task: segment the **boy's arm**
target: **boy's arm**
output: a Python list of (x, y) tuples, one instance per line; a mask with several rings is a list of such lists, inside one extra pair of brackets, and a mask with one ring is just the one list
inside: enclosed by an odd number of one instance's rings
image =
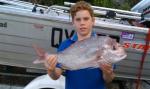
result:
[(62, 69), (58, 67), (57, 66), (57, 59), (56, 55), (50, 55), (47, 60), (48, 61), (44, 61), (46, 62), (44, 63), (47, 70), (47, 72), (52, 79), (56, 80), (60, 77), (62, 73)]
[(54, 70), (52, 70), (48, 69), (47, 72), (50, 77), (55, 80), (56, 80), (60, 77), (62, 73), (62, 69), (56, 67)]

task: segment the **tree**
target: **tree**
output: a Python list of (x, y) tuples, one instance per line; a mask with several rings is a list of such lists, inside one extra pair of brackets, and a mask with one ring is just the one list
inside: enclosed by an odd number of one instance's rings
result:
[[(129, 9), (134, 5), (140, 1), (138, 0), (123, 0), (124, 3), (122, 4), (118, 2), (115, 1), (117, 0), (83, 0), (88, 2), (95, 6), (99, 6), (103, 7), (114, 8), (127, 10), (131, 10)], [(56, 4), (59, 5), (64, 5), (64, 1), (71, 2), (75, 3), (76, 2), (81, 0), (25, 0), (28, 1), (40, 4), (48, 6)]]

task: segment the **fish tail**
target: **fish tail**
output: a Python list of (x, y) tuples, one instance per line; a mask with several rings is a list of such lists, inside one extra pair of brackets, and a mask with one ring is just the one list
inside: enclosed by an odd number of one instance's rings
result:
[(36, 44), (32, 44), (32, 46), (34, 49), (38, 57), (37, 59), (33, 61), (33, 64), (45, 63), (43, 62), (45, 61), (48, 54), (44, 49), (40, 47)]

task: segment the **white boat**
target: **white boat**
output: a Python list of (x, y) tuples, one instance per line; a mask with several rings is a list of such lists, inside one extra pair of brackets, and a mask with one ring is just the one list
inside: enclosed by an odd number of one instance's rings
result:
[(136, 4), (132, 9), (131, 7), (131, 11), (135, 12), (142, 13), (141, 16), (143, 17), (139, 20), (136, 21), (141, 24), (142, 24), (147, 27), (150, 27), (150, 23), (149, 25), (150, 21), (148, 19), (148, 21), (144, 19), (146, 18), (150, 18), (150, 0), (141, 0), (140, 2)]
[(20, 11), (24, 11), (25, 13), (25, 11), (30, 12), (31, 12), (31, 11), (35, 13), (39, 13), (44, 14), (44, 10), (45, 12), (47, 8), (48, 10), (48, 6), (38, 5), (40, 4), (35, 4), (23, 1), (17, 0), (0, 0), (0, 9), (8, 9)]
[(146, 14), (146, 17), (150, 17), (150, 0), (142, 0), (132, 8), (131, 7), (131, 11), (138, 12), (139, 13)]
[[(34, 49), (32, 48), (32, 44), (37, 44), (41, 46), (46, 50), (51, 53), (56, 53), (56, 50), (61, 42), (66, 39), (70, 37), (75, 33), (74, 29), (72, 25), (70, 16), (68, 12), (69, 8), (64, 6), (56, 6), (56, 5), (50, 7), (46, 9), (44, 14), (39, 13), (35, 13), (31, 11), (17, 10), (10, 9), (6, 8), (0, 8), (0, 64), (21, 67), (28, 69), (44, 70), (44, 69), (43, 65), (34, 65), (32, 64), (33, 60), (35, 60), (37, 56), (35, 53)], [(117, 39), (120, 44), (124, 45), (128, 55), (126, 59), (116, 64), (115, 72), (117, 77), (119, 78), (123, 78), (136, 79), (138, 78), (137, 74), (139, 74), (139, 69), (142, 58), (142, 55), (145, 55), (144, 52), (143, 48), (150, 45), (146, 44), (145, 40), (149, 31), (149, 28), (144, 28), (122, 24), (119, 23), (120, 19), (115, 21), (119, 21), (115, 23), (110, 21), (105, 21), (98, 17), (96, 17), (96, 23), (94, 27), (94, 31), (99, 35), (108, 35), (112, 37)], [(144, 65), (142, 71), (142, 75), (140, 75), (141, 79), (146, 80), (150, 80), (150, 60), (149, 62), (150, 56), (150, 50), (148, 49), (146, 54), (147, 54), (145, 59), (143, 59), (144, 61)], [(102, 12), (102, 10), (97, 9), (94, 13), (101, 14), (97, 12)], [(124, 18), (130, 18), (131, 15), (128, 15)], [(135, 15), (131, 17), (136, 17), (140, 18), (141, 17)], [(122, 17), (117, 17), (117, 19), (118, 19)], [(104, 10), (105, 15), (106, 11)], [(26, 9), (24, 10), (28, 10), (30, 9)], [(124, 14), (127, 12), (123, 12)], [(121, 13), (118, 14), (121, 15)]]
[(63, 76), (59, 76), (61, 77), (57, 80), (54, 80), (50, 78), (48, 74), (44, 75), (38, 77), (31, 81), (28, 85), (23, 88), (26, 89), (46, 89), (44, 88), (49, 89), (65, 89), (65, 77)]

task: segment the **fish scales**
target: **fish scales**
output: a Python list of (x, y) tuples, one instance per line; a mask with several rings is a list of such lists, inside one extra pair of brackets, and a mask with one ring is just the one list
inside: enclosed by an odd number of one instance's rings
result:
[[(69, 47), (67, 48), (63, 51), (57, 53), (57, 59), (58, 63), (59, 63), (65, 68), (69, 70), (75, 70), (87, 68), (95, 68), (99, 67), (99, 64), (102, 63), (115, 63), (123, 59), (127, 56), (125, 51), (124, 48), (119, 45), (118, 44), (115, 40), (109, 37), (105, 36), (100, 36), (96, 37), (92, 37), (81, 41), (78, 41), (73, 44)], [(114, 49), (114, 47), (119, 47), (119, 49)]]

